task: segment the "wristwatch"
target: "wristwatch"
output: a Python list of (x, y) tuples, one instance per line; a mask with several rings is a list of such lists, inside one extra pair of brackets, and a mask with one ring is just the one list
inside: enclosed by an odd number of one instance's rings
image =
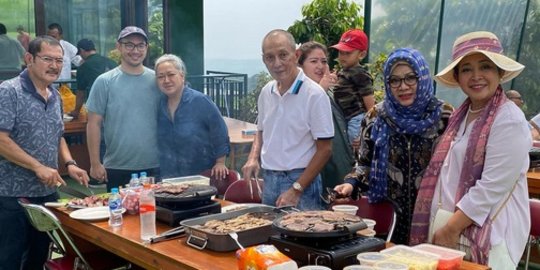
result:
[(66, 162), (65, 165), (66, 168), (71, 165), (74, 165), (78, 167), (78, 165), (76, 161), (74, 160), (70, 160)]
[(305, 191), (304, 190), (304, 189), (300, 183), (296, 182), (294, 182), (292, 186), (294, 190), (301, 192)]

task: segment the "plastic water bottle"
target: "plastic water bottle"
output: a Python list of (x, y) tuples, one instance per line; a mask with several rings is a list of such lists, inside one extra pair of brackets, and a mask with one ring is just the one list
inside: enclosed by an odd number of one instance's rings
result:
[(145, 184), (140, 196), (139, 207), (140, 218), (141, 230), (141, 239), (144, 241), (148, 241), (156, 235), (156, 206), (155, 199), (153, 190), (151, 188), (151, 184)]
[(143, 185), (147, 183), (148, 183), (147, 174), (147, 173), (143, 171), (144, 172), (140, 172), (140, 174), (139, 183)]
[(135, 187), (139, 186), (140, 182), (138, 176), (138, 174), (136, 173), (132, 173), (131, 176), (131, 178), (129, 182), (129, 186), (131, 187)]
[(122, 199), (118, 191), (118, 188), (112, 188), (111, 190), (111, 194), (108, 201), (110, 214), (109, 223), (109, 225), (113, 227), (117, 227), (121, 226), (123, 222), (122, 213), (123, 209), (122, 204)]

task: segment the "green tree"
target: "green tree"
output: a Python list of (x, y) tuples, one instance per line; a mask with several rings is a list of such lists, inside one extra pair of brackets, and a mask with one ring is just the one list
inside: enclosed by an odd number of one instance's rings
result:
[(257, 103), (259, 95), (262, 89), (268, 82), (272, 80), (272, 78), (267, 72), (263, 71), (258, 74), (253, 76), (256, 77), (257, 83), (253, 90), (248, 93), (245, 97), (240, 100), (240, 109), (241, 107), (240, 116), (240, 120), (246, 121), (252, 123), (256, 121), (258, 113), (257, 108)]
[[(302, 6), (302, 13), (303, 19), (299, 21), (295, 21), (294, 24), (287, 29), (295, 38), (297, 42), (303, 43), (309, 41), (316, 41), (329, 46), (337, 43), (344, 32), (350, 29), (357, 28), (361, 29), (364, 23), (364, 19), (361, 13), (362, 6), (350, 1), (344, 0), (314, 0), (310, 3)], [(333, 67), (337, 56), (337, 50), (330, 50), (329, 53), (330, 66)]]

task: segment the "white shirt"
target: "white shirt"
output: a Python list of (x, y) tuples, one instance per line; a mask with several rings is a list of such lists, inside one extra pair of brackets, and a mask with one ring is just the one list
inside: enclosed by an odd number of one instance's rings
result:
[[(529, 165), (528, 152), (533, 144), (527, 122), (521, 110), (509, 100), (498, 111), (490, 131), (486, 149), (484, 168), (481, 178), (469, 190), (456, 205), (461, 210), (478, 225), (483, 225), (487, 218), (493, 216), (499, 209), (508, 196), (515, 183), (518, 182), (509, 200), (503, 207), (493, 223), (491, 234), (491, 246), (498, 245), (505, 239), (512, 260), (517, 265), (523, 253), (530, 230), (530, 218), (527, 179), (526, 175)], [(475, 120), (467, 126), (462, 122), (441, 169), (438, 183), (436, 187), (431, 209), (431, 218), (433, 219), (435, 215), (439, 198), (439, 188), (442, 183), (442, 209), (454, 212), (456, 191), (462, 169), (468, 142)]]
[(79, 55), (77, 55), (78, 50), (75, 46), (68, 42), (64, 40), (60, 40), (59, 42), (62, 47), (64, 52), (63, 59), (63, 65), (61, 73), (59, 77), (59, 80), (66, 80), (71, 79), (71, 65), (72, 63), (77, 66), (79, 65), (82, 59)]
[(316, 152), (315, 140), (334, 137), (334, 131), (329, 97), (319, 85), (304, 75), (303, 71), (299, 69), (299, 73), (293, 84), (284, 95), (280, 95), (275, 79), (264, 86), (258, 100), (258, 130), (262, 132), (263, 141), (261, 155), (263, 169), (284, 171), (301, 168), (306, 168)]

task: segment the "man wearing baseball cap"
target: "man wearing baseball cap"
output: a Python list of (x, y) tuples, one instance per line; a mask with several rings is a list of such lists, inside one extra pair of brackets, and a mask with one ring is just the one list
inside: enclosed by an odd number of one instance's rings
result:
[[(123, 29), (118, 36), (116, 46), (121, 56), (121, 65), (99, 76), (92, 86), (87, 103), (88, 114), (87, 135), (87, 140), (91, 166), (90, 175), (101, 182), (107, 181), (107, 191), (114, 187), (122, 186), (128, 183), (132, 173), (147, 172), (148, 176), (159, 177), (159, 166), (156, 131), (157, 127), (157, 113), (159, 102), (160, 92), (155, 81), (155, 72), (142, 65), (148, 51), (148, 39), (144, 30), (134, 26), (128, 26)], [(100, 140), (103, 135), (106, 143), (106, 149), (102, 164), (99, 157)], [(100, 131), (103, 123), (103, 133)]]
[(338, 44), (331, 46), (339, 51), (338, 60), (342, 70), (338, 72), (337, 77), (338, 79), (337, 84), (333, 89), (335, 99), (342, 110), (347, 122), (349, 142), (353, 145), (354, 151), (358, 147), (360, 131), (360, 124), (366, 112), (372, 108), (375, 102), (373, 88), (373, 80), (366, 68), (359, 64), (367, 54), (368, 44), (368, 39), (365, 33), (359, 29), (352, 29), (347, 31), (342, 35)]

